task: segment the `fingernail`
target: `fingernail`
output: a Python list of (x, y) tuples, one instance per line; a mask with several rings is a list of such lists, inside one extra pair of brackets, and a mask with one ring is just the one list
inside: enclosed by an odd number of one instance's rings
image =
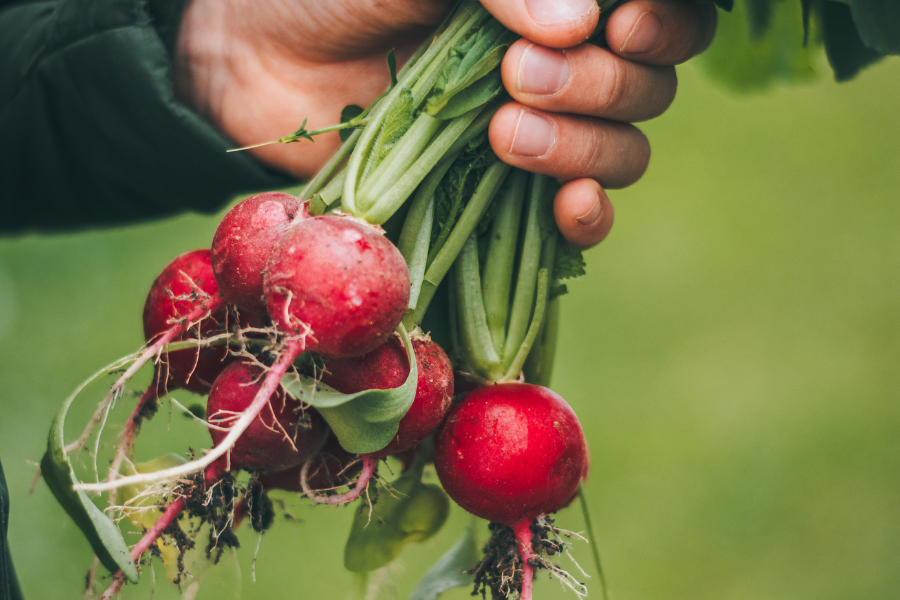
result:
[(532, 18), (540, 24), (549, 25), (563, 24), (580, 19), (590, 14), (598, 8), (596, 0), (526, 0), (526, 7)]
[(551, 122), (540, 116), (522, 109), (520, 113), (513, 139), (509, 150), (510, 154), (526, 157), (539, 157), (548, 153), (555, 143), (555, 131)]
[(655, 14), (647, 10), (639, 16), (632, 29), (629, 33), (620, 49), (620, 53), (637, 54), (642, 54), (654, 49), (658, 42), (662, 28), (661, 22)]
[(566, 54), (531, 44), (525, 50), (519, 63), (518, 76), (518, 87), (520, 92), (532, 94), (553, 94), (562, 88), (569, 76), (569, 69)]
[(601, 212), (601, 203), (598, 195), (595, 199), (593, 204), (588, 212), (583, 215), (575, 218), (582, 226), (590, 226), (599, 221), (602, 215)]

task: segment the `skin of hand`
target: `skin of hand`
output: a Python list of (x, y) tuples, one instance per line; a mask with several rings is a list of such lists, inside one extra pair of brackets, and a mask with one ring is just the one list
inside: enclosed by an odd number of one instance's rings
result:
[[(482, 0), (482, 4), (504, 25), (523, 37), (509, 48), (500, 69), (504, 83), (513, 100), (499, 110), (489, 126), (489, 140), (496, 154), (508, 164), (557, 178), (563, 184), (554, 201), (555, 218), (564, 237), (580, 247), (591, 247), (605, 238), (613, 223), (613, 208), (604, 189), (624, 187), (638, 180), (647, 168), (650, 154), (648, 139), (632, 123), (661, 115), (673, 101), (677, 84), (674, 66), (704, 50), (712, 40), (716, 22), (715, 7), (688, 0), (629, 0), (611, 14), (606, 27), (607, 49), (584, 43), (596, 28), (600, 15), (596, 0)], [(406, 60), (453, 6), (451, 0), (188, 0), (176, 45), (173, 76), (178, 97), (240, 146), (278, 138), (296, 129), (305, 118), (309, 130), (339, 123), (341, 110), (346, 104), (368, 105), (389, 84), (384, 55), (393, 47), (400, 61)], [(340, 145), (337, 133), (318, 136), (315, 144), (269, 145), (250, 151), (264, 164), (302, 178), (310, 178)]]

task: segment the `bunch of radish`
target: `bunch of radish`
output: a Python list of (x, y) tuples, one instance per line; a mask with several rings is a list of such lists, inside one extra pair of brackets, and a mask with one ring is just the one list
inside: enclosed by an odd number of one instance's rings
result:
[[(116, 575), (103, 597), (113, 597), (127, 580), (135, 581), (142, 554), (151, 547), (188, 551), (191, 523), (205, 523), (217, 532), (207, 551), (221, 547), (246, 515), (257, 530), (270, 524), (267, 490), (291, 490), (322, 504), (361, 504), (346, 550), (346, 567), (367, 572), (391, 562), (404, 544), (429, 538), (443, 525), (449, 505), (445, 493), (465, 510), (494, 523), (493, 552), (474, 568), (476, 585), (497, 595), (530, 599), (533, 569), (546, 568), (561, 578), (567, 575), (541, 555), (554, 552), (556, 530), (546, 516), (572, 502), (587, 471), (588, 459), (583, 430), (569, 404), (549, 389), (562, 280), (584, 273), (580, 253), (560, 240), (550, 210), (556, 182), (507, 167), (492, 153), (486, 139), (487, 123), (504, 100), (498, 70), (505, 49), (515, 38), (476, 2), (466, 0), (398, 74), (389, 56), (392, 86), (367, 109), (347, 107), (345, 123), (328, 129), (344, 133), (344, 145), (298, 196), (270, 191), (242, 200), (223, 217), (209, 248), (180, 255), (164, 268), (150, 289), (143, 312), (146, 346), (88, 380), (119, 374), (80, 438), (66, 445), (62, 429), (72, 395), (56, 419), (42, 469), (49, 485), (91, 542), (101, 563)], [(134, 445), (140, 426), (175, 389), (207, 395), (204, 423), (212, 441), (209, 449), (160, 468), (133, 466)], [(132, 408), (106, 478), (89, 484), (77, 481), (68, 453), (89, 447), (134, 374), (152, 362), (153, 380)], [(156, 498), (162, 509), (156, 521), (132, 520), (147, 529), (136, 547), (128, 549), (114, 524), (97, 510), (84, 492), (108, 492), (111, 507), (130, 514), (117, 489), (126, 497)], [(391, 455), (402, 459), (406, 470), (390, 486), (402, 493), (377, 496), (379, 463)], [(422, 481), (427, 462), (432, 461), (441, 486)], [(301, 129), (281, 141), (310, 138), (318, 133)], [(369, 508), (380, 515), (379, 526), (368, 527)], [(240, 470), (250, 474), (246, 484), (235, 484)]]

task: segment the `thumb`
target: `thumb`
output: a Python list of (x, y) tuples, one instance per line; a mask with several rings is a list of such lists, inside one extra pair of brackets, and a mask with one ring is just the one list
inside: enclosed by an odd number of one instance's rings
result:
[(584, 42), (594, 31), (598, 24), (600, 11), (596, 0), (482, 0), (483, 6), (496, 18), (508, 28), (535, 43), (552, 48), (569, 48)]

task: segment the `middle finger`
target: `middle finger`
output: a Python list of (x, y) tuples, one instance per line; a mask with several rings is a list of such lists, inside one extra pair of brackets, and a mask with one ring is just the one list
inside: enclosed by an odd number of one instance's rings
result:
[(664, 112), (673, 101), (677, 85), (674, 67), (644, 65), (626, 60), (604, 49), (586, 43), (567, 50), (550, 49), (522, 39), (512, 45), (504, 58), (501, 69), (504, 85), (515, 100), (528, 106), (551, 112), (569, 113), (628, 122), (634, 122), (652, 118)]

